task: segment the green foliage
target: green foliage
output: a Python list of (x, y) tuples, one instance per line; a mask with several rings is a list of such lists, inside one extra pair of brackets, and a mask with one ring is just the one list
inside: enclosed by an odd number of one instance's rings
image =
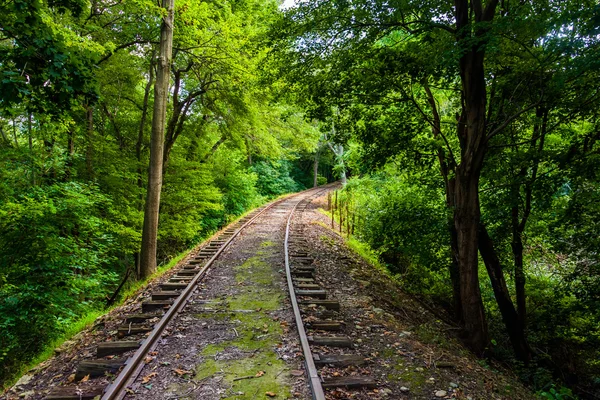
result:
[(407, 290), (436, 297), (443, 301), (449, 301), (450, 296), (446, 286), (448, 265), (450, 261), (450, 255), (447, 249), (448, 235), (447, 215), (440, 198), (442, 195), (438, 189), (418, 185), (408, 177), (394, 174), (389, 168), (387, 173), (382, 172), (371, 177), (351, 178), (339, 199), (342, 204), (349, 200), (353, 211), (357, 214), (357, 221), (355, 234), (376, 252), (391, 272), (398, 275)]
[(109, 200), (92, 185), (70, 182), (44, 187), (37, 187), (9, 202), (4, 203), (0, 209), (0, 346), (3, 350), (0, 359), (9, 368), (13, 362), (25, 360), (36, 354), (46, 342), (59, 336), (77, 316), (94, 308), (116, 282), (118, 275), (106, 267), (117, 262), (112, 246), (114, 238), (113, 229), (104, 217), (111, 206)]
[(262, 161), (258, 161), (251, 166), (251, 170), (258, 176), (257, 187), (261, 195), (271, 197), (304, 189), (301, 185), (293, 180), (290, 176), (291, 164), (287, 161), (283, 160), (278, 162)]
[(547, 391), (542, 391), (538, 392), (538, 396), (542, 399), (557, 400), (574, 400), (578, 398), (573, 395), (571, 390), (565, 387), (560, 387), (558, 391), (554, 386)]

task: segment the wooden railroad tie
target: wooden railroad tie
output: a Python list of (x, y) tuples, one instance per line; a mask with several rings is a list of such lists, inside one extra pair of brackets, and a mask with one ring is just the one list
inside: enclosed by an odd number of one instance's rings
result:
[(314, 321), (307, 324), (308, 328), (314, 330), (339, 331), (342, 330), (345, 325), (343, 322), (335, 321)]
[(78, 381), (89, 375), (91, 377), (98, 377), (103, 376), (107, 373), (116, 373), (125, 363), (125, 359), (112, 359), (110, 360), (89, 360), (81, 361), (78, 366), (75, 375), (75, 380)]
[(144, 313), (153, 311), (157, 310), (161, 310), (169, 307), (173, 304), (173, 300), (163, 301), (157, 301), (149, 300), (151, 301), (146, 301), (142, 303), (142, 312)]
[(327, 378), (323, 380), (322, 384), (322, 388), (327, 389), (340, 387), (344, 387), (349, 389), (354, 388), (377, 388), (377, 382), (371, 378), (367, 377), (349, 376), (351, 377), (343, 377)]
[(336, 347), (341, 347), (348, 348), (352, 347), (352, 341), (349, 337), (345, 336), (308, 336), (309, 342), (314, 345)]
[(161, 291), (157, 292), (153, 292), (151, 296), (151, 297), (153, 301), (166, 300), (174, 298), (179, 297), (181, 293), (177, 291)]
[(139, 334), (149, 332), (153, 330), (152, 326), (141, 324), (137, 324), (129, 323), (131, 324), (122, 325), (117, 328), (117, 336), (121, 338), (126, 336)]
[(356, 366), (365, 364), (366, 362), (365, 358), (359, 355), (335, 354), (313, 354), (313, 358), (316, 365), (320, 366), (327, 365), (331, 365), (339, 367), (344, 367), (352, 365), (356, 365)]
[(104, 393), (105, 385), (96, 385), (94, 386), (88, 386), (84, 388), (72, 387), (56, 387), (52, 388), (49, 393), (43, 398), (49, 400), (91, 400), (100, 396)]
[(97, 357), (100, 358), (107, 356), (116, 355), (124, 353), (128, 351), (135, 350), (140, 347), (140, 341), (113, 341), (111, 342), (104, 342), (99, 344), (97, 348)]
[(143, 322), (150, 319), (157, 318), (161, 318), (163, 314), (161, 313), (145, 313), (141, 314), (133, 314), (126, 317), (125, 320), (126, 323), (138, 323)]
[(319, 289), (317, 290), (296, 290), (296, 295), (299, 296), (310, 297), (315, 298), (324, 299), (327, 297), (327, 293), (325, 290)]
[(340, 305), (338, 301), (336, 300), (302, 300), (298, 302), (300, 305), (307, 306), (314, 305), (323, 307), (327, 309), (338, 310), (340, 309)]
[(185, 289), (188, 285), (185, 283), (174, 283), (166, 282), (168, 283), (163, 283), (159, 285), (162, 290), (165, 291), (179, 291)]

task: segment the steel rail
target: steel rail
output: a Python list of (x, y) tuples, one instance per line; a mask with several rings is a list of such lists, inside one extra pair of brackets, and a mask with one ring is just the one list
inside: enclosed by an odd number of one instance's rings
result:
[(288, 286), (291, 301), (298, 331), (305, 360), (312, 395), (314, 400), (325, 400), (325, 395), (317, 369), (313, 359), (305, 329), (303, 324), (301, 315), (294, 289), (291, 273), (289, 258), (289, 248), (288, 250), (290, 226), (292, 218), (296, 209), (303, 200), (302, 198), (293, 208), (288, 217), (286, 228), (284, 243), (285, 267)]
[(127, 360), (124, 368), (117, 377), (106, 389), (101, 400), (118, 400), (124, 397), (127, 386), (133, 383), (139, 375), (145, 364), (143, 362), (147, 354), (155, 349), (157, 345), (162, 333), (168, 324), (187, 303), (197, 284), (204, 276), (208, 269), (218, 257), (241, 232), (244, 229), (253, 222), (266, 211), (294, 195), (290, 195), (275, 201), (268, 205), (239, 228), (234, 233), (206, 263), (190, 282), (184, 291), (177, 298), (172, 305), (157, 324), (132, 357)]

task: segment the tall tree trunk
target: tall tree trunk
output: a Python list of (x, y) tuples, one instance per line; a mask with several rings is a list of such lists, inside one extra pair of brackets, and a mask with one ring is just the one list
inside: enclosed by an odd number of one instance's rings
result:
[[(547, 135), (548, 110), (543, 107), (538, 107), (536, 111), (536, 117), (539, 119), (533, 131), (532, 146), (534, 153), (532, 164), (532, 170), (530, 179), (525, 185), (525, 195), (524, 208), (521, 217), (519, 210), (519, 187), (517, 189), (515, 204), (512, 209), (512, 239), (511, 246), (513, 253), (515, 268), (515, 289), (519, 319), (525, 331), (527, 324), (526, 289), (526, 278), (524, 270), (523, 251), (524, 251), (523, 234), (529, 217), (531, 213), (532, 204), (533, 188), (537, 177), (539, 166), (539, 159), (544, 148), (546, 133)], [(525, 175), (527, 171), (523, 169), (520, 174)], [(538, 136), (537, 149), (535, 149), (536, 143)]]
[(488, 345), (488, 337), (487, 324), (480, 290), (478, 272), (478, 228), (480, 217), (480, 208), (478, 195), (479, 173), (468, 170), (464, 159), (457, 168), (456, 181), (454, 222), (457, 233), (457, 241), (460, 289), (464, 326), (470, 346), (476, 354), (483, 355)]
[(494, 248), (493, 243), (484, 225), (480, 223), (479, 250), (485, 264), (492, 286), (496, 300), (516, 356), (520, 360), (527, 364), (531, 359), (531, 350), (526, 339), (524, 328), (510, 296), (506, 283), (500, 261)]
[(75, 133), (71, 128), (67, 133), (67, 157), (65, 165), (65, 180), (69, 180), (72, 175), (72, 170), (74, 161), (75, 147)]
[(86, 157), (85, 155), (86, 163), (86, 172), (89, 179), (93, 179), (94, 175), (93, 166), (94, 148), (93, 147), (94, 125), (94, 111), (93, 107), (88, 105), (86, 108), (87, 126), (87, 132)]
[(13, 135), (15, 144), (15, 148), (19, 149), (19, 146), (17, 134), (16, 124), (16, 120), (17, 119), (13, 118)]
[[(150, 57), (148, 81), (145, 87), (144, 96), (141, 113), (140, 124), (138, 130), (138, 137), (136, 143), (137, 177), (137, 184), (139, 191), (138, 211), (142, 211), (144, 207), (143, 188), (142, 150), (145, 133), (145, 129), (147, 118), (150, 93), (154, 82), (155, 55), (155, 51), (153, 50)], [(138, 277), (141, 276), (140, 263), (140, 251), (137, 251), (133, 254), (134, 258), (135, 270)]]
[[(155, 65), (154, 60), (155, 54), (154, 50), (151, 54), (151, 59), (149, 67), (149, 77), (145, 89), (141, 115), (136, 144), (136, 158), (138, 166), (137, 169), (137, 184), (141, 194), (143, 188), (143, 180), (142, 157), (142, 148), (143, 146), (145, 129), (148, 112), (149, 97), (154, 81), (154, 67)], [(138, 203), (138, 210), (142, 211), (144, 202), (143, 203), (143, 196)], [(138, 274), (139, 276), (139, 269)]]
[[(456, 228), (454, 222), (453, 217), (449, 216), (447, 223), (450, 236), (451, 258), (451, 262), (449, 266), (449, 270), (453, 291), (453, 309), (455, 319), (461, 323), (463, 322), (463, 314), (461, 301), (460, 284), (460, 274), (458, 262), (458, 241)], [(444, 181), (447, 210), (453, 211), (455, 198), (455, 178), (450, 176), (451, 171), (454, 172), (456, 165), (452, 153), (447, 156), (443, 148), (441, 146), (437, 151), (437, 156), (440, 169), (440, 173)], [(428, 101), (432, 114), (433, 118), (431, 122), (433, 138), (438, 139), (442, 136), (441, 123), (441, 119), (435, 98), (428, 84), (427, 79), (423, 79), (423, 86), (426, 92)]]
[(464, 325), (472, 349), (478, 354), (483, 354), (489, 342), (486, 319), (479, 285), (478, 270), (478, 234), (480, 218), (479, 190), (479, 181), (484, 159), (487, 149), (486, 110), (487, 92), (484, 68), (486, 32), (494, 16), (498, 0), (489, 0), (483, 8), (482, 0), (455, 0), (456, 40), (461, 52), (459, 68), (461, 82), (462, 110), (458, 123), (458, 134), (461, 151), (460, 163), (456, 169), (454, 221), (457, 233), (458, 257)]
[(28, 115), (28, 137), (29, 153), (31, 172), (31, 180), (32, 186), (36, 186), (36, 176), (35, 159), (33, 151), (33, 147), (32, 126), (32, 115), (31, 111)]
[(140, 260), (140, 278), (145, 278), (151, 275), (156, 269), (157, 238), (159, 218), (160, 199), (162, 184), (162, 170), (165, 124), (167, 107), (168, 91), (172, 53), (174, 10), (174, 0), (162, 0), (162, 7), (166, 9), (167, 13), (161, 25), (160, 50), (156, 81), (154, 91), (154, 104), (152, 130), (151, 138), (147, 196), (145, 207)]
[(313, 187), (315, 187), (315, 189), (318, 185), (318, 175), (319, 157), (319, 153), (318, 148), (315, 154), (313, 162)]

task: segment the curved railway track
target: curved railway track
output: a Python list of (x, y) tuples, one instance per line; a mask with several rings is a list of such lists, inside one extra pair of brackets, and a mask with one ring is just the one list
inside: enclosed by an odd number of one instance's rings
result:
[[(84, 359), (78, 364), (74, 381), (85, 382), (84, 385), (59, 386), (52, 389), (44, 398), (50, 400), (72, 400), (97, 399), (108, 400), (121, 399), (126, 395), (128, 388), (138, 377), (144, 366), (144, 360), (156, 347), (165, 329), (176, 317), (186, 304), (197, 286), (218, 257), (236, 238), (242, 231), (268, 210), (287, 201), (300, 198), (293, 206), (289, 214), (285, 240), (285, 259), (288, 266), (288, 253), (289, 225), (293, 215), (299, 205), (307, 203), (330, 188), (323, 187), (309, 190), (277, 200), (253, 211), (218, 234), (198, 251), (188, 262), (176, 271), (166, 283), (161, 283), (159, 291), (152, 292), (151, 298), (141, 303), (142, 314), (132, 314), (125, 316), (123, 323), (117, 330), (117, 338), (122, 339), (127, 336), (138, 334), (148, 334), (144, 340), (112, 340), (97, 344), (95, 358)], [(324, 399), (323, 390), (319, 384), (312, 357), (307, 357), (307, 370), (311, 379), (311, 389), (316, 399)], [(114, 380), (107, 386), (105, 378), (107, 373), (117, 374)], [(126, 359), (117, 356), (132, 352), (131, 356)], [(291, 301), (298, 307), (295, 294)], [(301, 338), (306, 339), (304, 329)], [(303, 327), (300, 318), (298, 327)], [(95, 384), (95, 380), (103, 381)]]

